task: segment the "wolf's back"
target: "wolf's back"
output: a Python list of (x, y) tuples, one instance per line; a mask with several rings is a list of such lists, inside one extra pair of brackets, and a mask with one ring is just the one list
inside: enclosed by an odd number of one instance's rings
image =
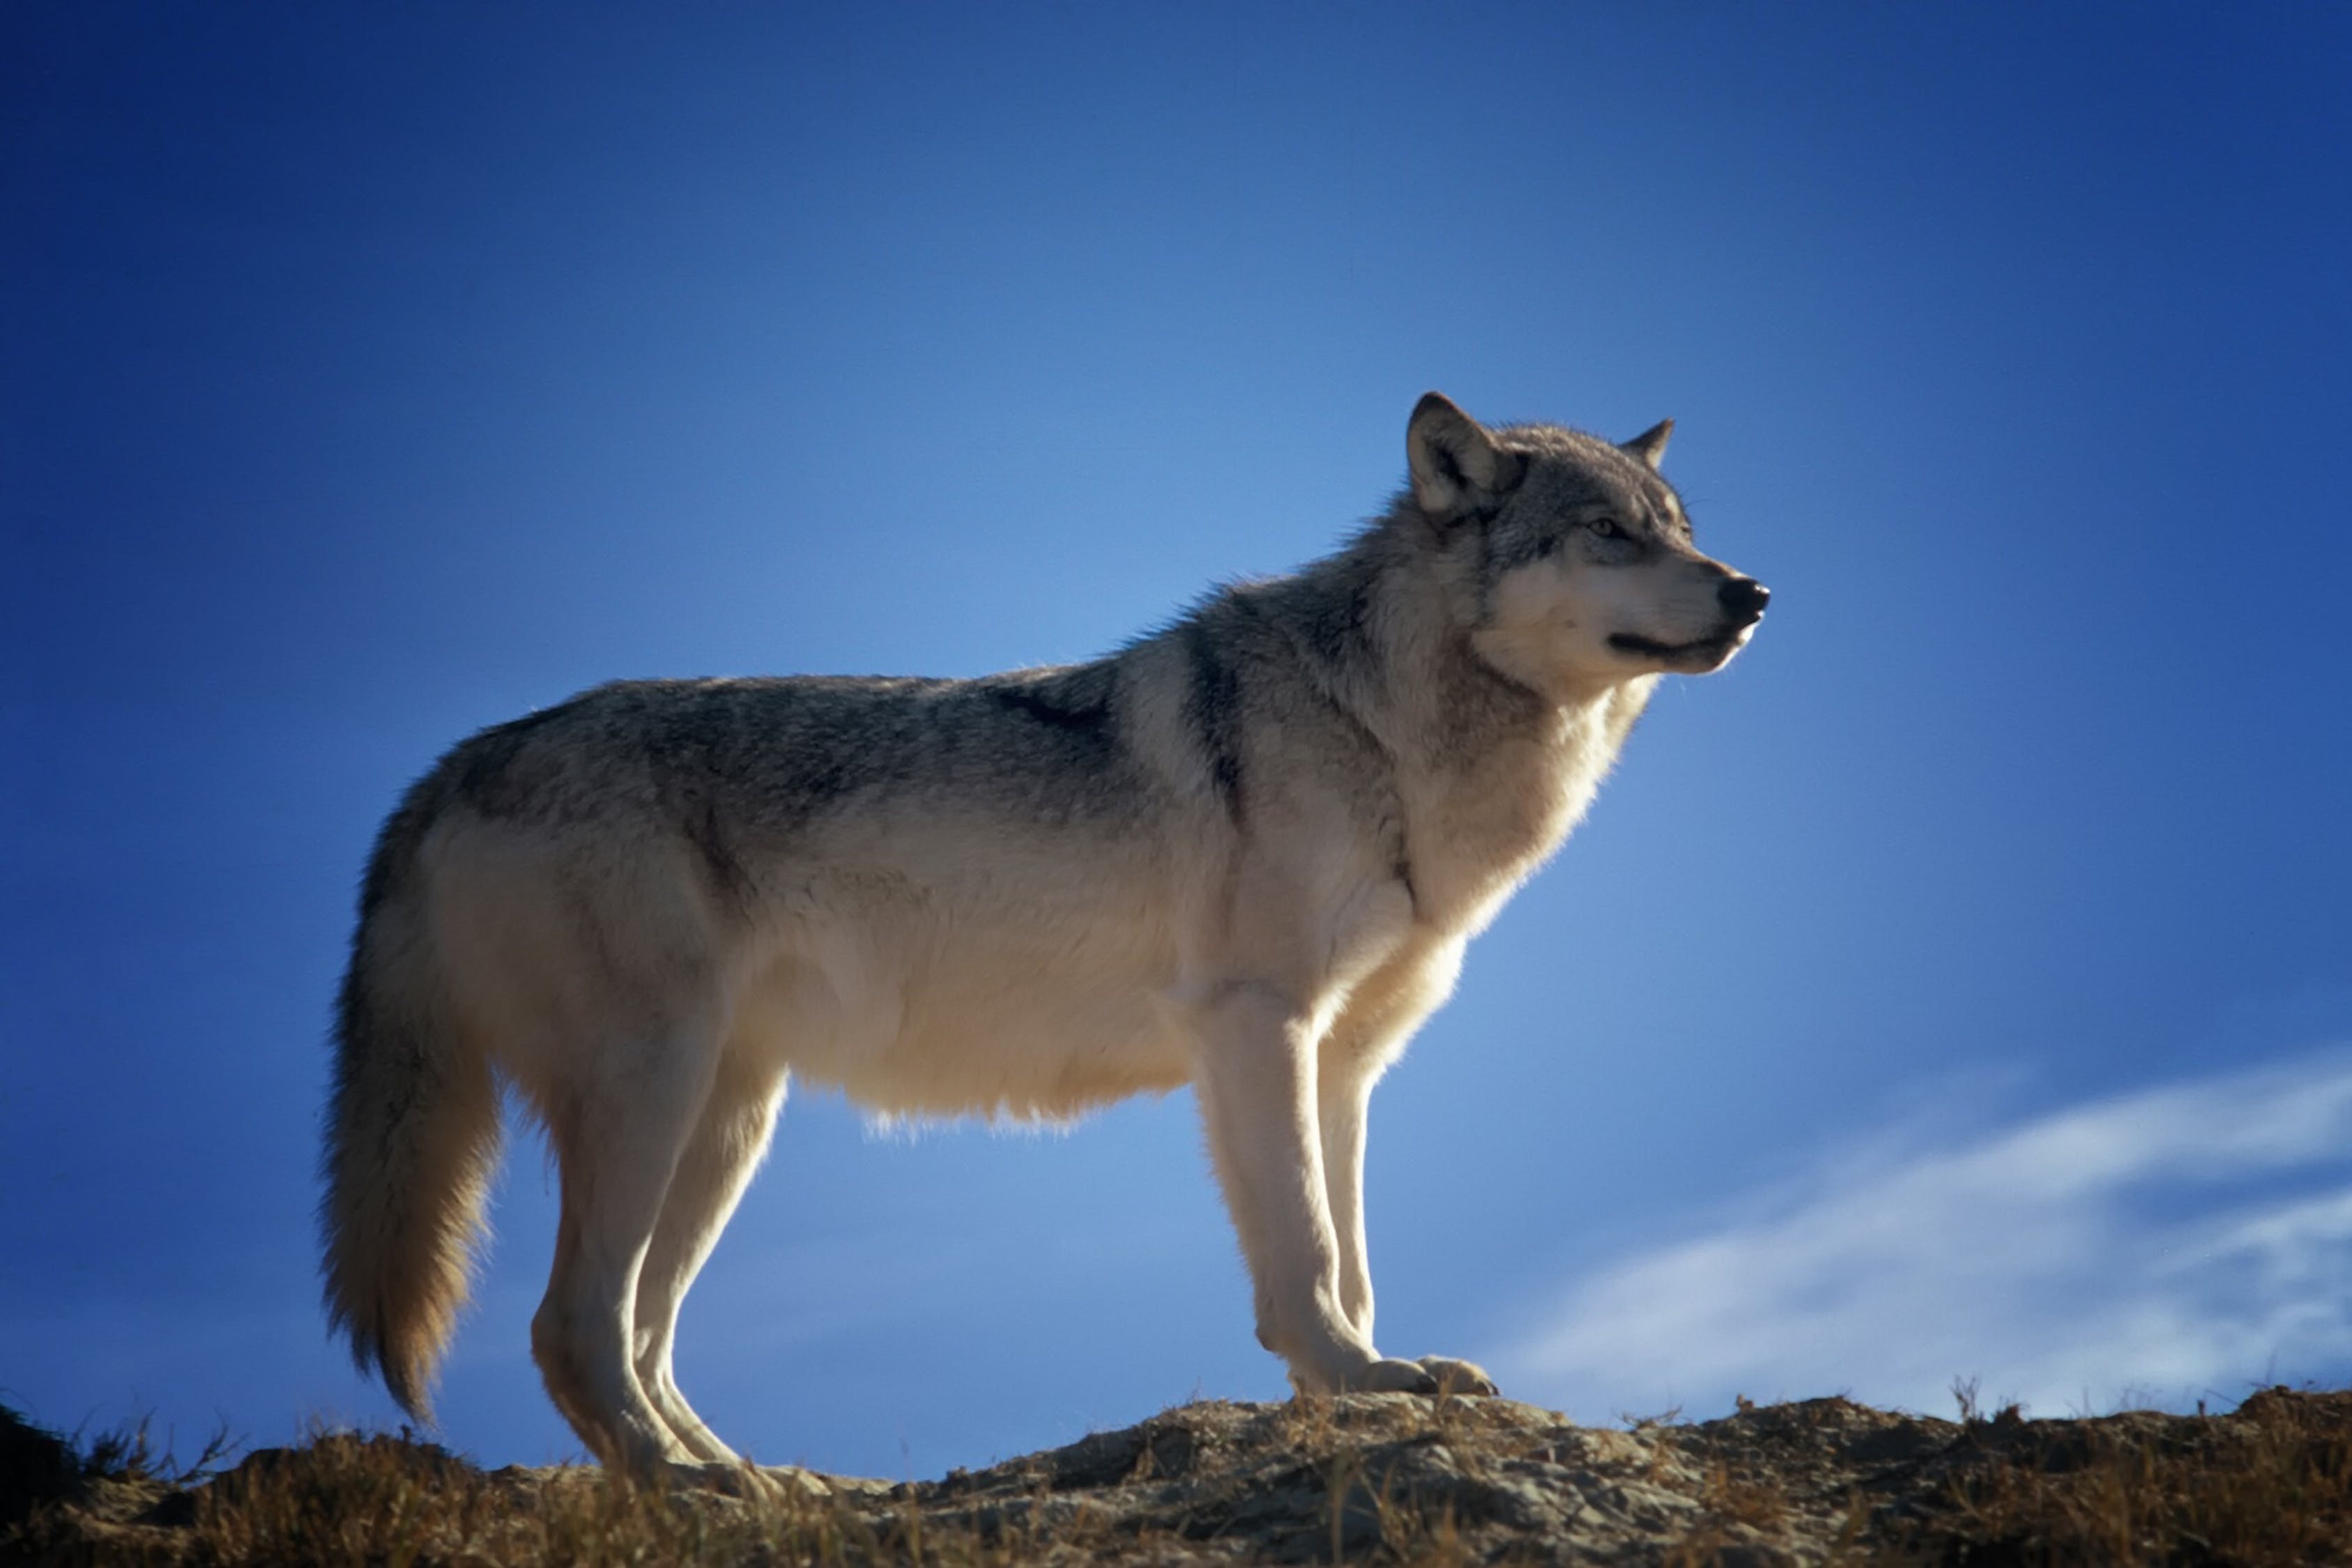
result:
[[(826, 823), (853, 817), (934, 822), (949, 810), (1022, 830), (1093, 822), (1103, 836), (1125, 833), (1150, 791), (1120, 735), (1110, 662), (960, 681), (909, 677), (800, 677), (612, 683), (467, 738), (413, 786), (382, 829), (369, 863), (334, 1026), (335, 1063), (321, 1155), (324, 1297), (331, 1324), (411, 1413), (426, 1416), (430, 1382), (465, 1301), (499, 1144), (499, 1090), (487, 1041), (459, 1014), (452, 956), (439, 950), (428, 850), (439, 854), (444, 823), (470, 837), (655, 874), (667, 862), (689, 868), (716, 921), (739, 914), (763, 869), (801, 852), (822, 857)], [(579, 912), (625, 943), (642, 910), (623, 904)], [(508, 889), (526, 901), (562, 894), (553, 881), (521, 872)]]
[(331, 1325), (346, 1335), (360, 1368), (378, 1370), (404, 1408), (429, 1420), (429, 1385), (465, 1300), (499, 1146), (498, 1096), (489, 1065), (452, 1027), (440, 964), (424, 919), (419, 851), (433, 823), (452, 798), (453, 766), (463, 747), (412, 788), (379, 835), (362, 885), (359, 920), (337, 1008), (333, 1077), (320, 1161), (325, 1191), (320, 1208), (326, 1304)]

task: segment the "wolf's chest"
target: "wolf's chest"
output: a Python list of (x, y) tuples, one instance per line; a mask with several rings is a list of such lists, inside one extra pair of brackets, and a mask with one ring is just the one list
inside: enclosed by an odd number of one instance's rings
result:
[(1433, 776), (1407, 796), (1407, 850), (1418, 915), (1424, 923), (1450, 932), (1472, 934), (1491, 921), (1511, 892), (1559, 848), (1590, 806), (1623, 734), (1595, 715), (1591, 722), (1565, 725), (1557, 733), (1502, 746), (1476, 766)]

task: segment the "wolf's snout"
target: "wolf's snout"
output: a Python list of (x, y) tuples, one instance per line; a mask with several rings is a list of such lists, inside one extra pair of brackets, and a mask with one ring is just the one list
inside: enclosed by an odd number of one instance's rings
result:
[(1726, 612), (1740, 624), (1753, 623), (1762, 616), (1770, 597), (1769, 590), (1755, 580), (1736, 576), (1718, 588), (1718, 601)]

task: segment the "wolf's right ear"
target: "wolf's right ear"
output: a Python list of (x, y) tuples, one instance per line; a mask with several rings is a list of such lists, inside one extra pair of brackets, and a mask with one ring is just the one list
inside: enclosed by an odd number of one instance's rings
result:
[(1444, 395), (1432, 391), (1422, 397), (1409, 420), (1407, 447), (1415, 503), (1441, 533), (1451, 524), (1489, 507), (1517, 486), (1525, 473), (1524, 458), (1499, 446), (1485, 428)]
[(1622, 449), (1635, 456), (1654, 472), (1659, 472), (1675, 422), (1670, 418), (1661, 422), (1643, 433), (1622, 444)]

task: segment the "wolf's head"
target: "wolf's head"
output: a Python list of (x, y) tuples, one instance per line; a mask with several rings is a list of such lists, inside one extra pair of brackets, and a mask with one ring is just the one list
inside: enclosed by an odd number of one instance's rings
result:
[(1668, 671), (1700, 674), (1718, 669), (1746, 643), (1763, 614), (1769, 593), (1760, 583), (1697, 551), (1677, 494), (1658, 472), (1672, 424), (1666, 421), (1622, 445), (1552, 425), (1524, 425), (1488, 430), (1439, 393), (1430, 392), (1413, 410), (1407, 433), (1413, 508), (1420, 514), (1423, 544), (1438, 553), (1459, 620), (1480, 658), (1517, 683), (1565, 703), (1635, 676)]

